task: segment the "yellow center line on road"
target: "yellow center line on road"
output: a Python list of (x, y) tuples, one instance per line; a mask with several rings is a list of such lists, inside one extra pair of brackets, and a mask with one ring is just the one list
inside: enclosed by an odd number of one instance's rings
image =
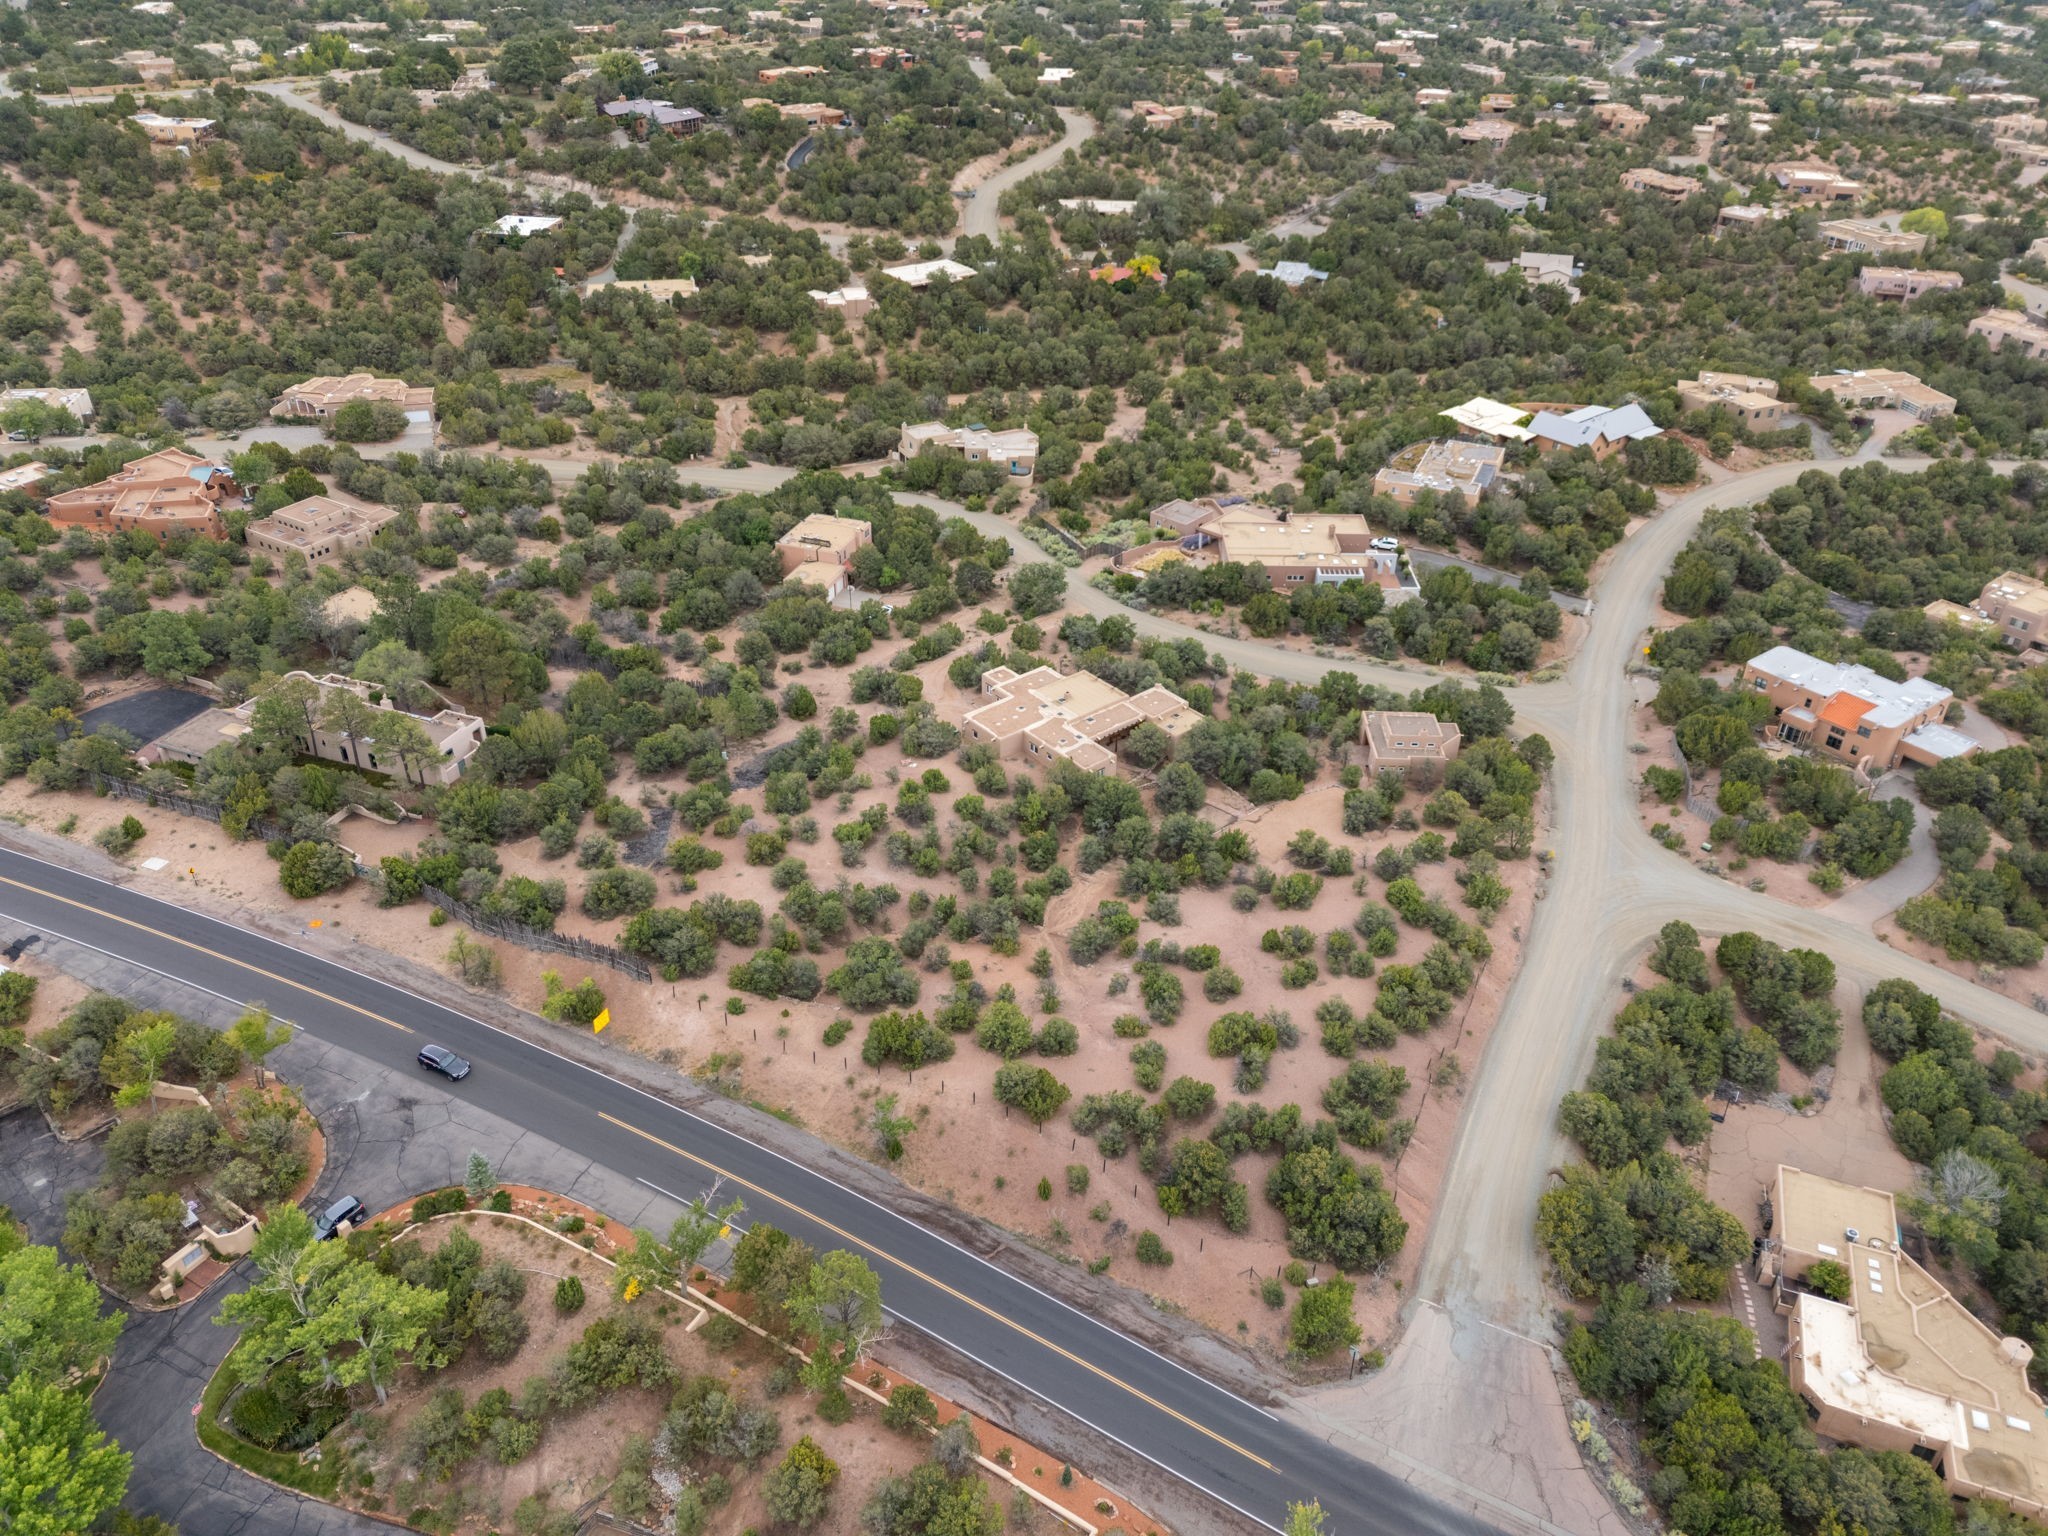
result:
[[(855, 1247), (866, 1249), (889, 1263), (1016, 1332), (1265, 1469), (1274, 1470), (1270, 1462), (1224, 1436), (944, 1282), (783, 1197), (625, 1121), (600, 1111), (601, 1119), (792, 1210)], [(2, 875), (0, 884), (81, 910), (153, 936), (409, 1034), (412, 1028), (354, 1003), (211, 948), (74, 898), (59, 895)]]
[(357, 1004), (197, 943), (79, 900), (58, 895), (8, 877), (0, 876), (0, 883), (87, 912), (172, 943), (344, 1009), (407, 1034), (414, 1032), (410, 1027)]
[(1122, 1390), (1268, 1471), (1274, 1470), (1270, 1462), (1224, 1436), (1117, 1377), (922, 1270), (783, 1197), (693, 1153), (676, 1146), (632, 1124), (600, 1111), (600, 1119), (781, 1205), (839, 1237), (853, 1247), (862, 1248)]

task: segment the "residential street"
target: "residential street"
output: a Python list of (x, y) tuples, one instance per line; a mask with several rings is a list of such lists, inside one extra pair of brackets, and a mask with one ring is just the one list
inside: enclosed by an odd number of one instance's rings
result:
[[(1376, 1467), (1332, 1454), (1313, 1437), (911, 1218), (712, 1120), (519, 1036), (251, 929), (13, 852), (0, 852), (0, 911), (33, 932), (60, 937), (239, 1005), (259, 1001), (337, 1054), (335, 1069), (345, 1080), (381, 1072), (414, 1073), (413, 1053), (428, 1040), (448, 1045), (476, 1063), (475, 1073), (450, 1095), (422, 1080), (409, 1113), (418, 1120), (493, 1114), (545, 1147), (539, 1183), (594, 1202), (629, 1223), (641, 1218), (646, 1196), (620, 1204), (636, 1180), (685, 1198), (719, 1176), (748, 1199), (750, 1219), (770, 1221), (819, 1248), (846, 1247), (864, 1254), (880, 1272), (889, 1312), (1203, 1491), (1250, 1521), (1278, 1525), (1289, 1499), (1315, 1495), (1349, 1536), (1466, 1536), (1487, 1527), (1415, 1491)], [(449, 1145), (415, 1160), (411, 1134), (396, 1139), (400, 1190), (448, 1183), (461, 1163)]]
[[(633, 1224), (667, 1225), (680, 1204), (631, 1178), (598, 1168), (526, 1128), (443, 1092), (406, 1060), (382, 1066), (302, 1032), (269, 1063), (299, 1087), (323, 1127), (328, 1155), (312, 1203), (352, 1194), (379, 1210), (422, 1190), (462, 1182), (471, 1151), (483, 1152), (504, 1179), (558, 1189)], [(297, 1536), (371, 1536), (390, 1527), (250, 1478), (200, 1446), (189, 1413), (236, 1336), (211, 1322), (222, 1299), (247, 1281), (238, 1270), (202, 1297), (170, 1312), (133, 1312), (116, 1348), (113, 1374), (94, 1402), (104, 1427), (136, 1458), (129, 1504), (180, 1525), (187, 1534), (292, 1531)], [(27, 1223), (34, 1241), (54, 1244), (62, 1233), (64, 1195), (93, 1185), (103, 1162), (103, 1139), (61, 1143), (31, 1109), (0, 1116), (0, 1200)], [(240, 1011), (236, 1004), (135, 968), (118, 958), (47, 938), (34, 940), (34, 954), (93, 985), (224, 1028)], [(33, 928), (0, 917), (0, 943), (35, 937)]]
[[(1476, 1486), (1507, 1502), (1494, 1518), (1551, 1530), (1551, 1509), (1606, 1502), (1576, 1462), (1537, 1464), (1529, 1405), (1497, 1390), (1502, 1381), (1540, 1382), (1547, 1374), (1550, 1306), (1532, 1230), (1538, 1196), (1570, 1149), (1555, 1128), (1555, 1104), (1582, 1080), (1621, 996), (1619, 984), (1664, 922), (1683, 918), (1708, 933), (1753, 927), (1786, 944), (1810, 944), (1836, 958), (1849, 1003), (1874, 980), (1905, 975), (1966, 1018), (2037, 1052), (2048, 1051), (2048, 1016), (1881, 945), (1868, 925), (1821, 910), (1790, 907), (1702, 871), (1648, 839), (1635, 823), (1636, 775), (1629, 752), (1631, 708), (1656, 686), (1625, 671), (1639, 655), (1666, 570), (1709, 508), (1749, 504), (1808, 471), (1873, 462), (1906, 419), (1890, 415), (1853, 459), (1785, 462), (1726, 479), (1679, 499), (1630, 537), (1592, 593), (1598, 608), (1587, 642), (1562, 681), (1512, 690), (1519, 729), (1542, 731), (1558, 753), (1551, 798), (1552, 875), (1517, 979), (1477, 1071), (1407, 1317), (1412, 1335), (1380, 1375), (1313, 1395), (1302, 1421), (1454, 1499)], [(1157, 614), (1135, 614), (1107, 595), (1070, 580), (1068, 601), (1089, 613), (1131, 615), (1142, 634), (1198, 638), (1232, 667), (1306, 683), (1339, 669), (1381, 685), (1413, 690), (1434, 679), (1428, 668), (1278, 649), (1253, 639), (1220, 637)], [(737, 471), (689, 468), (683, 478), (727, 489), (765, 490), (792, 472), (759, 466)], [(1510, 1446), (1489, 1476), (1475, 1436), (1444, 1433), (1475, 1415), (1497, 1418)], [(1016, 529), (936, 498), (911, 497), (992, 534)], [(1412, 1409), (1427, 1402), (1460, 1404), (1451, 1423)], [(1883, 460), (1898, 473), (1925, 469), (1925, 458)], [(1553, 1395), (1545, 1409), (1562, 1432), (1562, 1401)]]
[[(1060, 139), (1014, 164), (1002, 168), (984, 180), (971, 184), (976, 196), (961, 202), (962, 224), (960, 234), (947, 244), (949, 251), (960, 238), (983, 236), (993, 242), (998, 238), (1000, 219), (998, 205), (1003, 194), (1018, 183), (1051, 167), (1069, 151), (1094, 136), (1098, 130), (1095, 120), (1087, 115), (1067, 108), (1057, 108), (1064, 130)], [(955, 190), (964, 190), (968, 184), (956, 180)]]
[[(755, 1213), (822, 1245), (861, 1248), (883, 1274), (888, 1305), (904, 1319), (1252, 1518), (1273, 1524), (1289, 1498), (1317, 1495), (1345, 1536), (1499, 1528), (1578, 1536), (1623, 1530), (1571, 1445), (1554, 1370), (1553, 1307), (1532, 1232), (1538, 1197), (1570, 1150), (1554, 1124), (1557, 1101), (1582, 1080), (1640, 954), (1664, 922), (1682, 918), (1709, 934), (1749, 927), (1833, 957), (1851, 1029), (1859, 992), (1886, 976), (1906, 976), (1970, 1022), (2048, 1055), (2048, 1016), (1886, 947), (1872, 929), (1934, 874), (1924, 830), (1904, 865), (1826, 909), (1791, 907), (1704, 871), (1645, 837), (1638, 823), (1632, 713), (1656, 683), (1635, 675), (1665, 572), (1709, 508), (1745, 505), (1809, 472), (1872, 462), (1907, 420), (1883, 412), (1880, 432), (1852, 458), (1792, 461), (1734, 475), (1672, 501), (1618, 549), (1592, 592), (1589, 634), (1561, 680), (1511, 690), (1518, 731), (1542, 731), (1557, 754), (1540, 847), (1549, 858), (1521, 969), (1465, 1092), (1468, 1100), (1405, 1318), (1409, 1331), (1384, 1372), (1310, 1393), (1279, 1419), (933, 1229), (727, 1127), (464, 1014), (248, 929), (10, 852), (0, 852), (0, 938), (26, 927), (123, 957), (107, 975), (132, 991), (134, 965), (212, 991), (221, 1005), (188, 996), (186, 1012), (262, 1000), (312, 1032), (283, 1063), (332, 1114), (361, 1116), (425, 1038), (453, 1045), (480, 1065), (454, 1095), (422, 1083), (372, 1136), (357, 1136), (332, 1174), (401, 1193), (451, 1178), (472, 1136), (488, 1138), (539, 1184), (590, 1179), (593, 1200), (623, 1217), (669, 1209), (658, 1189), (687, 1195), (722, 1170), (746, 1188)], [(190, 1310), (132, 1327), (100, 1409), (146, 1463), (138, 1489), (170, 1477), (193, 1451), (161, 1405), (187, 1400), (228, 1341)], [(1129, 616), (1143, 635), (1196, 639), (1231, 668), (1307, 684), (1336, 669), (1405, 692), (1439, 676), (1424, 665), (1283, 648), (1134, 610), (1073, 578), (1066, 600), (1089, 614)], [(46, 1148), (7, 1129), (0, 1191), (47, 1231), (55, 1197), (83, 1168), (77, 1149)], [(184, 1514), (194, 1530), (283, 1527), (252, 1484), (207, 1458), (206, 1504)], [(965, 233), (997, 234), (999, 194), (1095, 131), (1087, 117), (1062, 110), (1064, 138), (987, 180), (962, 208)], [(253, 86), (431, 173), (478, 176), (346, 121), (278, 81)], [(722, 490), (767, 492), (796, 472), (758, 465), (735, 469), (680, 465), (680, 480)], [(905, 497), (1012, 542), (1023, 561), (1038, 558), (1013, 523), (933, 496)], [(589, 461), (533, 459), (562, 481), (584, 473)], [(290, 1518), (321, 1532), (359, 1529), (313, 1516), (301, 1505)], [(1623, 75), (1660, 45), (1645, 37), (1615, 67)], [(561, 180), (484, 177), (524, 193)], [(2007, 278), (2007, 288), (2031, 297), (2048, 291)], [(102, 963), (69, 948), (66, 968)], [(1884, 460), (1911, 473), (1927, 459)]]

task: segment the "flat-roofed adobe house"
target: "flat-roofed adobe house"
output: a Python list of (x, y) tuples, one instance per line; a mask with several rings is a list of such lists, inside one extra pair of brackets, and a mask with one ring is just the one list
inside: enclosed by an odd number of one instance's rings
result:
[(859, 550), (872, 542), (872, 526), (864, 520), (813, 513), (803, 518), (775, 542), (784, 579), (818, 587), (830, 601), (839, 602), (851, 588), (851, 562)]
[(409, 386), (402, 379), (382, 378), (363, 372), (341, 376), (317, 376), (286, 388), (272, 408), (273, 417), (283, 420), (328, 421), (345, 406), (359, 401), (384, 402), (422, 421), (430, 417), (435, 400), (432, 386)]
[(1384, 772), (1397, 772), (1405, 777), (1434, 782), (1440, 779), (1446, 765), (1457, 757), (1461, 743), (1461, 727), (1422, 711), (1367, 711), (1361, 720), (1361, 741), (1365, 749), (1365, 771), (1369, 778)]
[(1610, 101), (1596, 104), (1591, 114), (1595, 123), (1605, 131), (1619, 137), (1634, 137), (1649, 123), (1649, 114), (1629, 105)]
[(1808, 382), (1815, 390), (1832, 395), (1847, 408), (1897, 408), (1922, 420), (1952, 415), (1956, 404), (1955, 398), (1924, 384), (1917, 376), (1903, 370), (1887, 369), (1847, 370), (1812, 377)]
[[(1786, 1321), (1785, 1367), (1789, 1384), (1803, 1401), (1816, 1434), (1846, 1444), (1913, 1455), (1926, 1460), (1954, 1498), (1995, 1500), (2033, 1519), (2048, 1513), (2048, 1409), (2028, 1378), (2034, 1350), (2026, 1340), (1998, 1334), (1902, 1248), (1894, 1197), (1884, 1190), (1857, 1186), (1780, 1165), (1772, 1189), (1773, 1230), (1756, 1253), (1756, 1278), (1771, 1289), (1773, 1307)], [(1819, 1293), (1812, 1271), (1824, 1262), (1847, 1273), (1849, 1294), (1839, 1302)]]
[(59, 527), (78, 527), (107, 532), (138, 530), (162, 540), (179, 531), (218, 541), (226, 535), (219, 508), (223, 501), (240, 501), (242, 494), (228, 467), (178, 449), (164, 449), (130, 462), (101, 482), (55, 494), (47, 501), (45, 515)]
[(1995, 353), (2011, 348), (2030, 360), (2048, 357), (2048, 325), (2033, 317), (2016, 311), (1995, 309), (1986, 311), (1969, 322), (1968, 333), (1982, 337), (1991, 351)]
[(15, 491), (31, 496), (36, 493), (50, 474), (48, 465), (39, 461), (33, 461), (0, 470), (0, 496)]
[(1680, 380), (1676, 387), (1682, 411), (1689, 413), (1716, 409), (1727, 410), (1750, 429), (1775, 430), (1785, 410), (1777, 381), (1770, 378), (1709, 371), (1702, 371), (1695, 380)]
[(2032, 576), (2014, 571), (2006, 571), (1986, 583), (1977, 599), (1974, 616), (1981, 622), (1996, 626), (2005, 645), (2018, 650), (2048, 650), (2048, 586)]
[(966, 712), (962, 733), (971, 741), (989, 744), (1003, 759), (1065, 760), (1090, 773), (1110, 772), (1119, 764), (1115, 746), (1142, 724), (1154, 724), (1176, 743), (1203, 718), (1181, 696), (1159, 685), (1132, 696), (1089, 672), (1062, 674), (1046, 666), (1021, 675), (1006, 666), (983, 673), (981, 690), (987, 702)]
[(971, 462), (984, 462), (1000, 466), (1011, 478), (1028, 482), (1034, 474), (1040, 440), (1028, 429), (990, 430), (979, 425), (955, 428), (937, 421), (904, 425), (899, 439), (898, 457), (907, 461), (927, 450), (959, 454)]
[(1953, 696), (1950, 690), (1920, 677), (1896, 683), (1865, 666), (1833, 664), (1780, 644), (1745, 663), (1740, 686), (1766, 696), (1773, 707), (1773, 733), (1780, 739), (1835, 759), (1871, 778), (1903, 761), (1926, 765), (1976, 753), (1979, 743), (1942, 723)]
[(1213, 547), (1216, 562), (1262, 566), (1276, 591), (1303, 584), (1330, 585), (1355, 580), (1389, 589), (1399, 586), (1398, 550), (1373, 548), (1372, 532), (1364, 516), (1336, 513), (1299, 513), (1242, 503), (1219, 508), (1180, 538), (1181, 549), (1194, 553)]
[(1858, 274), (1858, 290), (1865, 296), (1909, 302), (1928, 292), (1958, 289), (1964, 284), (1960, 272), (1943, 269), (1920, 269), (1866, 266)]
[(297, 552), (315, 566), (369, 546), (378, 530), (398, 517), (397, 508), (349, 503), (326, 495), (310, 496), (247, 524), (245, 540), (250, 549), (280, 557)]
[(1852, 201), (1862, 196), (1865, 190), (1863, 182), (1841, 175), (1833, 166), (1821, 161), (1796, 160), (1775, 163), (1767, 167), (1767, 173), (1782, 190), (1795, 197), (1812, 202)]
[[(315, 678), (304, 672), (291, 672), (286, 677), (314, 682), (320, 687), (322, 710), (337, 691), (353, 692), (377, 711), (409, 715), (425, 729), (438, 754), (436, 761), (406, 769), (390, 751), (380, 749), (373, 730), (368, 737), (351, 742), (346, 736), (317, 727), (299, 737), (299, 747), (309, 755), (382, 773), (414, 783), (454, 783), (485, 739), (485, 724), (480, 717), (449, 707), (429, 716), (399, 710), (388, 698), (378, 697), (367, 683), (335, 674)], [(253, 720), (255, 697), (232, 711), (246, 723)]]
[(1695, 179), (1664, 172), (1653, 168), (1638, 168), (1625, 172), (1620, 179), (1621, 186), (1628, 191), (1659, 196), (1673, 202), (1680, 202), (1703, 189), (1703, 184)]
[(1829, 250), (1860, 254), (1897, 255), (1917, 255), (1924, 251), (1928, 241), (1927, 233), (1897, 230), (1872, 220), (1860, 219), (1839, 219), (1820, 222), (1816, 232)]
[(1374, 477), (1374, 494), (1388, 496), (1405, 506), (1413, 503), (1426, 490), (1442, 495), (1459, 494), (1473, 501), (1495, 485), (1505, 464), (1506, 450), (1500, 446), (1452, 438), (1412, 445), (1399, 451)]

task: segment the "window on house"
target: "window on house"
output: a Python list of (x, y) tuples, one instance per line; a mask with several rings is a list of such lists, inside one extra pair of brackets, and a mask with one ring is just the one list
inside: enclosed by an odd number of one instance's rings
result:
[(1870, 728), (1866, 726), (1859, 726), (1857, 729), (1857, 735), (1862, 738), (1868, 739), (1872, 734)]

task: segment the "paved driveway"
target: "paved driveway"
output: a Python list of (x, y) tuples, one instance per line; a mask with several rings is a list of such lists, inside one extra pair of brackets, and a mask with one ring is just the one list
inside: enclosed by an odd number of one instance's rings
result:
[(140, 693), (85, 711), (80, 717), (80, 723), (88, 733), (114, 728), (126, 730), (140, 742), (145, 744), (196, 717), (212, 707), (215, 701), (204, 694), (185, 689), (162, 688)]
[[(461, 1091), (421, 1072), (379, 1066), (302, 1033), (269, 1061), (303, 1092), (328, 1138), (328, 1156), (312, 1204), (353, 1193), (375, 1211), (425, 1189), (462, 1182), (471, 1151), (482, 1151), (507, 1180), (560, 1190), (632, 1224), (666, 1227), (681, 1207), (651, 1187), (600, 1169), (555, 1143), (463, 1102)], [(390, 1527), (266, 1484), (211, 1455), (197, 1441), (192, 1415), (207, 1382), (234, 1342), (235, 1333), (212, 1322), (221, 1298), (247, 1283), (243, 1266), (203, 1297), (173, 1312), (133, 1312), (116, 1348), (112, 1374), (93, 1404), (102, 1425), (135, 1459), (127, 1504), (171, 1521), (193, 1536), (286, 1532), (295, 1536), (388, 1536)], [(0, 1117), (0, 1204), (10, 1205), (39, 1244), (59, 1241), (65, 1193), (94, 1185), (104, 1160), (101, 1141), (65, 1145), (49, 1134), (40, 1115), (26, 1109)], [(65, 941), (36, 937), (27, 951), (94, 986), (117, 992), (141, 1006), (174, 1010), (223, 1028), (241, 1006)], [(0, 917), (0, 946), (29, 935), (24, 925)]]

